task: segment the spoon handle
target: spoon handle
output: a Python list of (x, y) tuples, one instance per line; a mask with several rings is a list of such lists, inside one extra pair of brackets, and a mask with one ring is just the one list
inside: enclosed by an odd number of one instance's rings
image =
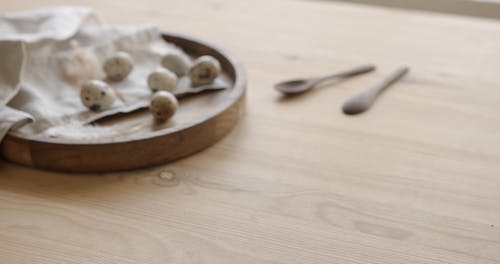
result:
[(356, 114), (361, 113), (369, 109), (377, 97), (381, 92), (400, 79), (409, 71), (408, 67), (404, 66), (399, 68), (388, 76), (388, 77), (381, 82), (370, 88), (358, 94), (350, 99), (343, 105), (343, 109), (344, 113), (349, 114)]
[(385, 79), (381, 82), (373, 87), (367, 90), (366, 93), (369, 94), (372, 99), (371, 103), (383, 90), (384, 90), (394, 83), (401, 79), (409, 70), (409, 68), (405, 66), (399, 68), (393, 72)]
[(399, 68), (392, 73), (387, 78), (377, 85), (376, 85), (370, 89), (374, 96), (378, 95), (379, 94), (388, 87), (392, 84), (398, 81), (411, 69), (409, 67), (404, 66)]
[(316, 84), (318, 84), (327, 80), (338, 78), (346, 78), (355, 76), (373, 71), (377, 68), (373, 65), (362, 65), (364, 66), (359, 66), (355, 68), (349, 70), (319, 78), (317, 79)]

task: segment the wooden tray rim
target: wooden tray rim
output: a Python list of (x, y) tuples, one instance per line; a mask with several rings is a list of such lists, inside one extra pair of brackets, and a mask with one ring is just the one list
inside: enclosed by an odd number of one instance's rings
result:
[(162, 36), (164, 39), (171, 38), (181, 39), (190, 42), (203, 46), (218, 54), (229, 62), (234, 72), (234, 83), (230, 89), (232, 89), (230, 97), (235, 99), (233, 100), (229, 100), (218, 106), (210, 116), (208, 116), (201, 120), (187, 124), (167, 128), (157, 131), (153, 131), (144, 136), (140, 136), (129, 139), (119, 139), (108, 142), (76, 142), (63, 139), (52, 139), (48, 138), (44, 139), (31, 138), (14, 132), (8, 132), (3, 140), (27, 141), (39, 143), (49, 144), (72, 145), (76, 147), (78, 146), (99, 145), (109, 145), (134, 142), (151, 139), (164, 136), (184, 130), (207, 122), (216, 117), (232, 105), (245, 93), (246, 87), (246, 74), (242, 64), (227, 53), (224, 49), (205, 41), (182, 34), (167, 32), (163, 31)]

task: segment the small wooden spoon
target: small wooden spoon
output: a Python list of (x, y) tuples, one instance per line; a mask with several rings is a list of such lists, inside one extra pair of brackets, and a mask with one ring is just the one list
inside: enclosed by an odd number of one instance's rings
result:
[(361, 113), (369, 109), (379, 94), (392, 84), (402, 78), (405, 74), (409, 72), (409, 68), (405, 66), (399, 68), (395, 71), (388, 77), (380, 83), (364, 91), (345, 102), (342, 109), (345, 114), (352, 115)]
[(281, 82), (275, 85), (274, 88), (285, 95), (293, 95), (305, 92), (325, 81), (338, 78), (346, 78), (366, 73), (373, 71), (376, 67), (373, 65), (364, 65), (347, 71), (334, 74), (326, 76), (306, 79), (298, 79)]

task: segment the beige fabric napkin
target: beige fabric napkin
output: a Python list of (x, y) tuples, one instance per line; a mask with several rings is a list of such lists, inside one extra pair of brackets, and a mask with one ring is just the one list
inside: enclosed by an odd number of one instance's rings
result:
[[(159, 30), (152, 26), (113, 27), (103, 24), (90, 9), (82, 7), (56, 7), (0, 16), (0, 81), (0, 141), (10, 128), (26, 135), (43, 133), (49, 129), (69, 123), (83, 125), (94, 120), (120, 112), (129, 112), (148, 105), (151, 94), (146, 82), (147, 75), (160, 64), (161, 56), (171, 51), (181, 49), (162, 40)], [(119, 96), (111, 109), (96, 113), (85, 108), (80, 101), (79, 92), (81, 83), (87, 79), (104, 78), (101, 66), (105, 58), (118, 51), (129, 52), (134, 60), (134, 69), (124, 81), (110, 84)], [(213, 85), (192, 88), (188, 79), (184, 77), (179, 83), (176, 93), (194, 93), (209, 89), (222, 89), (228, 86), (224, 81), (217, 79)]]

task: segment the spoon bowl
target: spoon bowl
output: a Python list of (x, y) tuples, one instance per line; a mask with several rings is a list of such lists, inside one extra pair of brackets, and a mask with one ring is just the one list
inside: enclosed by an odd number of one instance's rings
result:
[(409, 72), (409, 67), (403, 66), (396, 70), (385, 79), (381, 82), (370, 88), (364, 91), (353, 97), (345, 102), (342, 108), (343, 112), (348, 115), (354, 115), (362, 113), (368, 110), (372, 105), (380, 93), (399, 80), (405, 75)]
[(297, 94), (305, 91), (311, 88), (311, 82), (314, 80), (308, 79), (294, 79), (296, 80), (291, 80), (282, 82), (275, 85), (275, 89), (283, 93), (284, 94)]

